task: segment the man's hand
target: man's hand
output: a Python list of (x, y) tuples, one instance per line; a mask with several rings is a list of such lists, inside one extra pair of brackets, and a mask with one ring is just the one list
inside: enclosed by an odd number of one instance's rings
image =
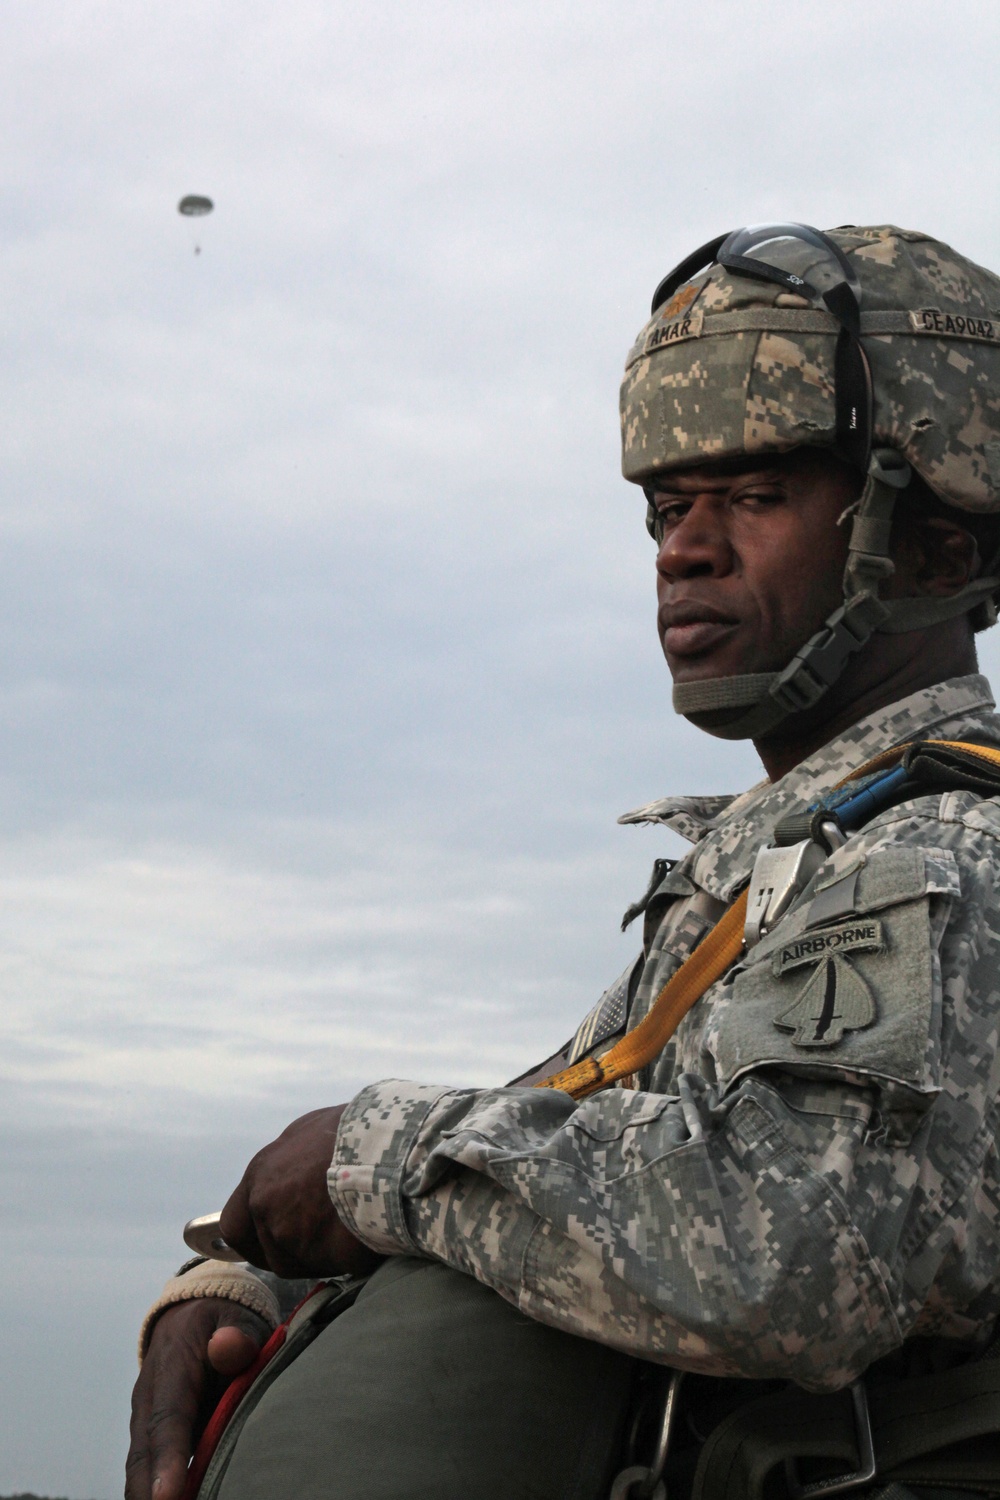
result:
[(270, 1333), (267, 1323), (255, 1313), (223, 1298), (201, 1298), (167, 1308), (157, 1320), (132, 1397), (131, 1445), (126, 1463), (126, 1500), (179, 1500), (184, 1488), (188, 1464), (199, 1435), (227, 1384), (253, 1362)]
[[(263, 1318), (233, 1302), (222, 1298), (200, 1298), (168, 1308), (157, 1320), (133, 1395), (132, 1440), (127, 1465), (126, 1500), (180, 1500), (189, 1460), (201, 1431), (229, 1381), (249, 1367), (270, 1333)], [(381, 1260), (340, 1223), (328, 1194), (326, 1176), (344, 1106), (314, 1111), (293, 1122), (276, 1140), (255, 1155), (223, 1211), (220, 1226), (224, 1238), (254, 1264), (288, 1278), (370, 1273)]]
[(370, 1273), (381, 1260), (340, 1222), (327, 1191), (327, 1170), (331, 1162), (339, 1124), (345, 1105), (313, 1111), (295, 1120), (276, 1140), (256, 1154), (221, 1214), (221, 1235), (253, 1264), (287, 1278)]

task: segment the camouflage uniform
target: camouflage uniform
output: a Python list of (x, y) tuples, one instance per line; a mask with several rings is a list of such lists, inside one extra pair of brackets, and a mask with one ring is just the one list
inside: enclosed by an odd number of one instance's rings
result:
[[(964, 1352), (985, 1347), (1000, 1309), (1000, 1163), (997, 1156), (1000, 904), (1000, 806), (964, 792), (924, 796), (880, 814), (826, 861), (787, 916), (706, 993), (646, 1075), (577, 1103), (561, 1092), (523, 1089), (459, 1090), (389, 1080), (362, 1090), (344, 1114), (328, 1183), (337, 1212), (378, 1252), (428, 1255), (477, 1278), (534, 1319), (652, 1360), (718, 1376), (787, 1377), (816, 1392), (840, 1387), (906, 1340), (933, 1336)], [(922, 737), (1000, 742), (1000, 725), (985, 678), (972, 675), (923, 690), (864, 719), (774, 784), (765, 783), (736, 798), (672, 798), (640, 808), (622, 821), (664, 823), (695, 842), (691, 853), (666, 872), (646, 904), (645, 955), (609, 992), (576, 1034), (575, 1057), (642, 1018), (656, 994), (748, 879), (756, 852), (781, 816), (814, 800), (847, 773), (890, 745)], [(870, 1006), (844, 1028), (813, 1026), (807, 991), (826, 953), (839, 946), (839, 978)]]

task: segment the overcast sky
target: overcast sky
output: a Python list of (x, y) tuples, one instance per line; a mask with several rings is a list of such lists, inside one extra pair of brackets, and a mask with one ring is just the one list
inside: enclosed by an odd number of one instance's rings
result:
[[(552, 1051), (634, 952), (617, 921), (671, 838), (614, 824), (619, 811), (669, 791), (736, 791), (760, 774), (748, 748), (707, 741), (673, 718), (653, 625), (652, 560), (641, 499), (618, 475), (616, 397), (622, 361), (660, 275), (713, 233), (772, 218), (919, 226), (1000, 269), (1000, 10), (993, 0), (800, 0), (592, 3), (185, 0), (6, 0), (0, 49), (0, 910), (2, 1177), (0, 1488), (110, 1500), (118, 1493), (140, 1312), (182, 1257), (185, 1218), (221, 1206), (251, 1153), (294, 1116), (385, 1075), (495, 1084)], [(185, 192), (211, 194), (217, 212), (195, 226), (175, 212)]]

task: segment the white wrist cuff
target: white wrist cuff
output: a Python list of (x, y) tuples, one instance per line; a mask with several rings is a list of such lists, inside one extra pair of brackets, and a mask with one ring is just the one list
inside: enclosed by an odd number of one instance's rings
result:
[(184, 1274), (173, 1277), (167, 1281), (160, 1296), (146, 1314), (140, 1332), (138, 1350), (139, 1364), (143, 1360), (155, 1322), (168, 1306), (199, 1298), (222, 1297), (250, 1309), (264, 1319), (273, 1331), (281, 1321), (277, 1300), (269, 1288), (256, 1276), (241, 1265), (217, 1260), (207, 1260)]

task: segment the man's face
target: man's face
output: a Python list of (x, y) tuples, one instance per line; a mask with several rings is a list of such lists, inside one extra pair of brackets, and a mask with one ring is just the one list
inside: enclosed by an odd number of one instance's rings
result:
[(860, 476), (833, 457), (804, 448), (791, 454), (680, 470), (656, 480), (651, 498), (663, 531), (657, 557), (658, 625), (663, 652), (676, 683), (781, 669), (842, 601), (842, 583), (850, 527), (836, 525), (839, 517), (860, 491)]

